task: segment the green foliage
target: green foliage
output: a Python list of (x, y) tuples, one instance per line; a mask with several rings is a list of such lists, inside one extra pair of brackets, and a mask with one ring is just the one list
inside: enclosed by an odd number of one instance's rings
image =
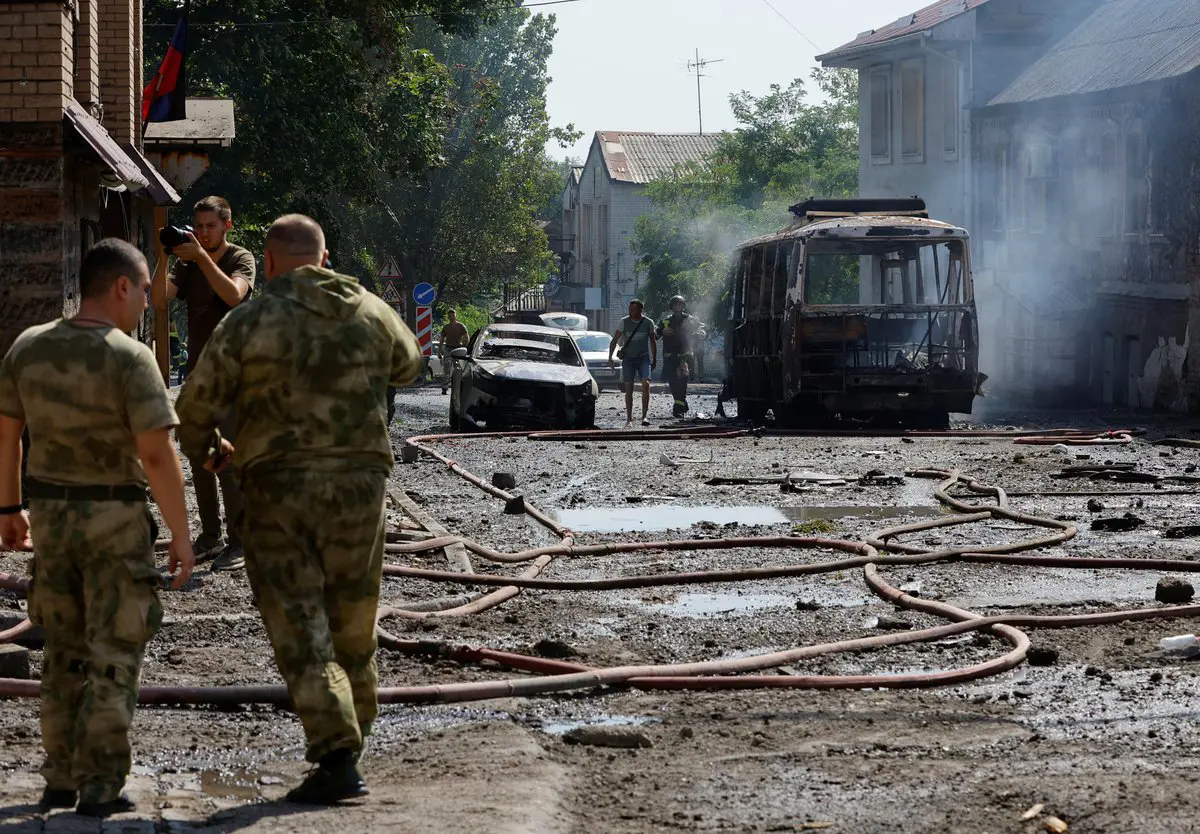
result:
[[(546, 69), (555, 30), (553, 17), (533, 16), (514, 0), (257, 0), (232, 4), (210, 0), (192, 0), (188, 71), (192, 92), (231, 97), (237, 107), (237, 136), (230, 150), (220, 152), (185, 204), (202, 194), (220, 193), (232, 202), (241, 244), (259, 252), (266, 226), (282, 212), (303, 211), (323, 223), (336, 269), (370, 281), (388, 255), (396, 257), (408, 284), (429, 280), (451, 304), (490, 298), (502, 277), (546, 274), (551, 257), (534, 217), (551, 200), (550, 178), (555, 167), (543, 150), (549, 138), (574, 141), (574, 131), (551, 129), (545, 107)], [(174, 0), (145, 0), (146, 23), (174, 24), (178, 12)], [(146, 72), (153, 73), (171, 29), (147, 27)]]
[(732, 248), (745, 239), (777, 230), (789, 222), (788, 206), (808, 197), (850, 196), (856, 192), (858, 163), (858, 107), (857, 76), (852, 71), (817, 69), (812, 78), (827, 100), (816, 104), (808, 104), (805, 83), (798, 79), (785, 88), (774, 84), (765, 96), (757, 97), (745, 91), (730, 98), (739, 127), (721, 137), (718, 148), (706, 164), (686, 166), (668, 178), (648, 186), (654, 209), (637, 220), (633, 242), (639, 266), (646, 274), (644, 295), (651, 311), (663, 311), (670, 296), (680, 293), (689, 299), (690, 308), (719, 329), (723, 327), (722, 301)]
[[(474, 335), (479, 329), (490, 323), (490, 314), (486, 308), (468, 304), (462, 304), (453, 307), (460, 322), (466, 326), (470, 334)], [(441, 326), (448, 322), (446, 312), (452, 305), (443, 305), (439, 307), (440, 322)]]

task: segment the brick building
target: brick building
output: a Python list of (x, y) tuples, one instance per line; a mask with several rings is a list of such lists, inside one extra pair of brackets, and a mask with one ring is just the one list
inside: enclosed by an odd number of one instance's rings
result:
[[(81, 253), (100, 237), (117, 236), (135, 244), (154, 260), (155, 209), (179, 203), (176, 190), (142, 154), (140, 123), (143, 54), (140, 0), (66, 0), (62, 2), (0, 1), (0, 354), (24, 328), (73, 312), (78, 303), (78, 265)], [(149, 342), (149, 326), (137, 334)]]

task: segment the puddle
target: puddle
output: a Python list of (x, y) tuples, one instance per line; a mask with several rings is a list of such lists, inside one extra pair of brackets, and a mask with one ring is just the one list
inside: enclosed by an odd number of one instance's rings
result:
[(740, 506), (688, 506), (662, 504), (646, 506), (601, 507), (558, 511), (555, 520), (577, 533), (613, 533), (631, 531), (656, 531), (687, 528), (703, 522), (719, 525), (736, 523), (746, 526), (765, 526), (844, 518), (865, 518), (874, 519), (935, 516), (940, 514), (940, 508), (928, 506), (824, 506), (802, 507)]
[(205, 770), (200, 773), (200, 790), (209, 797), (245, 800), (256, 800), (260, 798), (259, 784), (276, 784), (282, 781), (279, 777), (270, 776), (243, 769), (231, 770)]
[(605, 716), (599, 718), (545, 722), (540, 726), (543, 732), (553, 735), (561, 735), (582, 727), (608, 727), (641, 726), (654, 722), (656, 719), (634, 716)]
[(741, 613), (781, 608), (795, 609), (796, 597), (791, 595), (775, 593), (738, 594), (704, 593), (688, 593), (679, 595), (674, 601), (666, 603), (638, 603), (649, 606), (653, 612), (684, 617), (702, 617), (733, 613)]

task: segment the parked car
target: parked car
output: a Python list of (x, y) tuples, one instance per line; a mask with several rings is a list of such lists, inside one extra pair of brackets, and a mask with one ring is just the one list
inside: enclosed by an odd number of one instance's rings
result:
[(443, 360), (439, 353), (439, 345), (433, 344), (431, 350), (431, 354), (427, 359), (425, 371), (425, 379), (428, 381), (439, 381), (442, 377), (442, 366)]
[(588, 321), (585, 315), (567, 312), (550, 312), (541, 314), (541, 322), (547, 326), (560, 328), (574, 333), (587, 331)]
[(600, 388), (617, 385), (620, 381), (620, 366), (612, 367), (609, 362), (609, 348), (612, 338), (611, 334), (599, 331), (571, 332), (578, 346), (590, 372)]
[(534, 325), (512, 324), (492, 324), (478, 331), (467, 348), (457, 348), (449, 353), (453, 364), (450, 397), (449, 420), (452, 430), (457, 431), (486, 424), (489, 429), (509, 427), (554, 428), (592, 428), (598, 389), (572, 336), (561, 329)]

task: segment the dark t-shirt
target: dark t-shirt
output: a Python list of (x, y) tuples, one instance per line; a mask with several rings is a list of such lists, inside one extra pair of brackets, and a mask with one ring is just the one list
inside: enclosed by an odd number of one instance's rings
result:
[[(188, 355), (187, 372), (191, 372), (209, 338), (219, 322), (232, 308), (217, 295), (198, 265), (194, 263), (177, 260), (171, 269), (170, 278), (177, 287), (177, 297), (183, 300), (187, 307), (188, 329)], [(241, 277), (253, 288), (256, 271), (253, 255), (246, 249), (230, 244), (226, 252), (217, 262), (218, 269), (231, 278)]]

